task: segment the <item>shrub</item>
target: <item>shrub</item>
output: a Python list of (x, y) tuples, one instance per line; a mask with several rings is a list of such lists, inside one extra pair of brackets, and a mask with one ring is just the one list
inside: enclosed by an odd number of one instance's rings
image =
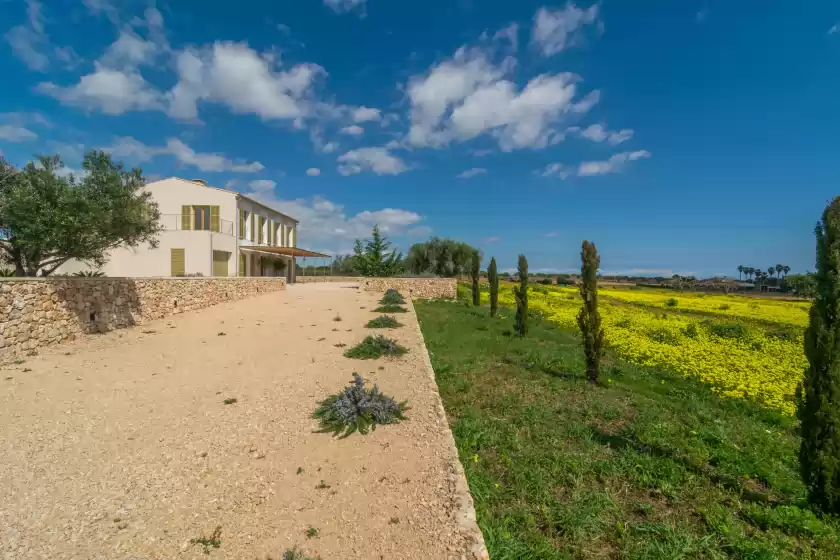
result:
[(395, 317), (386, 315), (384, 315), (369, 321), (366, 326), (368, 328), (397, 328), (403, 325), (397, 321)]
[(598, 383), (600, 371), (600, 361), (604, 351), (604, 330), (601, 325), (601, 317), (598, 309), (597, 276), (600, 260), (595, 245), (586, 240), (582, 242), (581, 258), (582, 262), (581, 273), (580, 295), (583, 300), (583, 305), (577, 317), (577, 322), (582, 334), (588, 381), (593, 384)]
[(678, 306), (678, 300), (674, 298), (668, 298), (663, 304), (667, 307), (674, 307)]
[(515, 333), (520, 337), (524, 337), (527, 333), (528, 303), (528, 266), (526, 257), (520, 254), (518, 260), (518, 264), (519, 286), (515, 286), (513, 290), (516, 303), (516, 311), (514, 329)]
[(462, 282), (458, 282), (456, 289), (456, 300), (462, 303), (469, 308), (471, 300), (471, 290), (466, 284)]
[(539, 280), (539, 283), (545, 285), (553, 285), (553, 283), (552, 279), (548, 278), (544, 278), (544, 279)]
[(296, 546), (291, 549), (287, 549), (283, 554), (280, 560), (321, 560), (321, 557), (311, 557), (306, 554)]
[(379, 303), (385, 305), (401, 305), (406, 303), (404, 297), (396, 290), (392, 289), (388, 289), (382, 298)]
[(395, 356), (405, 354), (408, 350), (394, 341), (381, 335), (367, 336), (361, 343), (346, 351), (344, 355), (349, 358), (364, 359), (375, 359), (384, 356)]
[(734, 339), (744, 339), (747, 335), (747, 329), (744, 325), (735, 323), (721, 323), (709, 322), (707, 324), (711, 333), (721, 338)]
[(371, 389), (365, 388), (365, 381), (358, 373), (353, 373), (353, 379), (350, 385), (341, 392), (333, 395), (324, 400), (313, 414), (313, 418), (319, 420), (321, 425), (320, 432), (331, 432), (334, 436), (347, 437), (357, 431), (364, 435), (375, 429), (378, 424), (395, 424), (406, 419), (404, 413), (407, 408), (407, 401), (397, 403), (393, 398), (381, 393), (376, 385)]
[(718, 309), (721, 310), (729, 310), (731, 306), (728, 304), (721, 304)]
[(691, 323), (685, 328), (684, 333), (687, 337), (692, 338), (696, 338), (698, 334), (698, 332), (697, 327), (695, 323)]
[(489, 289), (490, 297), (490, 316), (493, 317), (497, 314), (498, 306), (498, 295), (499, 281), (495, 257), (492, 257), (488, 269)]
[(398, 305), (392, 304), (387, 305), (383, 305), (373, 310), (374, 312), (383, 313), (403, 313), (407, 312), (407, 309)]

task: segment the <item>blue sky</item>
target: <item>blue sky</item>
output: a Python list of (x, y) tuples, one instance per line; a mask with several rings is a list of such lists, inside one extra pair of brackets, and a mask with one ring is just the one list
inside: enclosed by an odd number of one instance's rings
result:
[(275, 204), (302, 221), (301, 247), (344, 252), (376, 222), (403, 248), (434, 235), (464, 240), (497, 257), (501, 268), (514, 267), (518, 252), (527, 254), (532, 270), (569, 270), (578, 267), (581, 239), (597, 243), (605, 273), (734, 275), (738, 264), (763, 268), (781, 262), (800, 272), (813, 267), (813, 227), (827, 201), (839, 193), (840, 7), (836, 2), (668, 0), (561, 3), (492, 1), (297, 0), (226, 3), (188, 1), (151, 3), (109, 0), (22, 2), (2, 2), (0, 149), (7, 159), (20, 166), (36, 153), (60, 153), (70, 169), (78, 167), (84, 149), (103, 148), (153, 178), (174, 175), (234, 188)]

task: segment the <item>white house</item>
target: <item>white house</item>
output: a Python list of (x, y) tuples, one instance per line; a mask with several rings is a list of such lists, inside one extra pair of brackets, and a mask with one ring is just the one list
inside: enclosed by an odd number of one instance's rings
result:
[[(119, 248), (110, 252), (107, 262), (100, 270), (109, 277), (150, 277), (195, 275), (210, 276), (283, 276), (290, 282), (295, 282), (295, 257), (326, 257), (326, 255), (297, 248), (297, 220), (240, 193), (211, 186), (201, 179), (187, 180), (174, 177), (149, 183), (144, 187), (158, 205), (162, 230), (158, 235), (159, 246), (155, 249), (145, 244), (132, 248)], [(70, 261), (57, 272), (69, 273), (90, 268), (83, 263)]]

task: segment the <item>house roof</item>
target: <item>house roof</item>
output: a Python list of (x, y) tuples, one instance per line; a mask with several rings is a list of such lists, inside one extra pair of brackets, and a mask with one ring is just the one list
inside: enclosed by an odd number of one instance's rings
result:
[(308, 257), (329, 258), (330, 255), (311, 251), (294, 247), (271, 247), (257, 246), (253, 247), (249, 246), (240, 246), (241, 250), (266, 253), (295, 257)]
[(253, 198), (233, 190), (209, 185), (207, 182), (201, 179), (185, 179), (178, 177), (172, 177), (170, 178), (195, 184), (208, 188), (233, 194), (238, 198), (242, 198), (252, 203), (263, 207), (293, 221), (297, 224), (301, 222), (298, 220), (284, 213)]

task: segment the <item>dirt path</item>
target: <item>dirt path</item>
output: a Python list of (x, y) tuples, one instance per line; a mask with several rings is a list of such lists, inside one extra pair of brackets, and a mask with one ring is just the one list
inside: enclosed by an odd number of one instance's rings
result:
[[(125, 559), (206, 558), (203, 545), (191, 543), (221, 527), (220, 547), (208, 549), (210, 558), (277, 559), (294, 544), (326, 559), (469, 558), (470, 545), (456, 522), (456, 492), (448, 430), (438, 414), (436, 391), (424, 365), (414, 313), (405, 314), (406, 327), (390, 332), (412, 351), (397, 360), (358, 361), (344, 358), (338, 344), (354, 345), (371, 331), (364, 327), (379, 296), (337, 284), (310, 284), (229, 304), (57, 347), (0, 372), (0, 558)], [(353, 370), (378, 384), (387, 393), (410, 402), (409, 422), (380, 428), (367, 437), (355, 435), (341, 441), (312, 431), (317, 427), (310, 416), (318, 402), (349, 382)], [(311, 526), (319, 534), (310, 538), (305, 534)]]

